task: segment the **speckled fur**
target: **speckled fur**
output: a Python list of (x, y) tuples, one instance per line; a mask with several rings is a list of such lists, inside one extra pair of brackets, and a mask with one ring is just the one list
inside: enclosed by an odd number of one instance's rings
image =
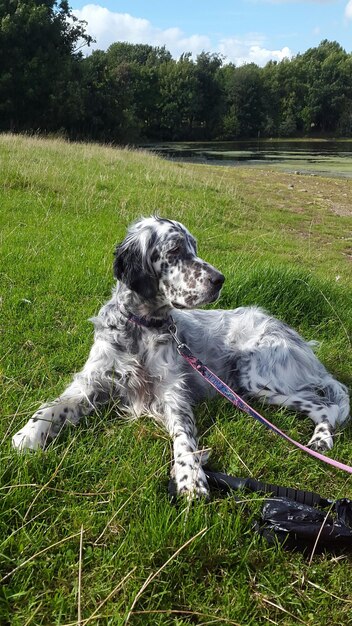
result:
[[(316, 426), (309, 445), (316, 450), (325, 451), (332, 447), (334, 426), (345, 421), (349, 414), (349, 400), (346, 388), (329, 374), (316, 357), (310, 345), (293, 330), (257, 307), (243, 307), (233, 310), (199, 310), (195, 308), (218, 298), (224, 279), (220, 272), (197, 256), (195, 240), (183, 225), (174, 221), (153, 217), (138, 221), (130, 227), (126, 239), (116, 248), (114, 270), (118, 282), (110, 300), (93, 320), (95, 327), (94, 342), (85, 366), (59, 398), (42, 406), (13, 439), (14, 447), (20, 449), (43, 447), (59, 433), (66, 423), (77, 424), (81, 417), (89, 414), (110, 400), (118, 399), (118, 411), (135, 418), (147, 413), (162, 423), (172, 438), (174, 447), (174, 473), (178, 491), (191, 497), (207, 495), (207, 482), (202, 467), (202, 453), (198, 449), (196, 428), (192, 408), (196, 402), (215, 393), (179, 356), (168, 329), (171, 312), (182, 341), (186, 342), (192, 351), (228, 384), (244, 395), (265, 399), (269, 403), (285, 406), (310, 416)], [(143, 327), (127, 319), (129, 313), (159, 323), (158, 327)]]

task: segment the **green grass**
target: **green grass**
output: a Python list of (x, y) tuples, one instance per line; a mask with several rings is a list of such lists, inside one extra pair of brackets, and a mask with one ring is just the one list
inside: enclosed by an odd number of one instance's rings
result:
[[(110, 294), (112, 283), (112, 254), (115, 243), (123, 238), (127, 224), (136, 217), (156, 213), (183, 221), (198, 238), (200, 254), (224, 272), (227, 278), (220, 306), (227, 307), (254, 303), (265, 307), (302, 332), (306, 338), (320, 340), (319, 355), (330, 370), (349, 386), (352, 382), (351, 333), (352, 278), (351, 205), (352, 181), (323, 179), (249, 169), (235, 169), (169, 163), (147, 153), (52, 140), (1, 135), (0, 139), (1, 247), (1, 420), (0, 575), (5, 577), (0, 595), (0, 623), (16, 626), (46, 626), (78, 624), (78, 603), (84, 625), (177, 625), (206, 624), (346, 626), (351, 623), (351, 558), (345, 554), (338, 558), (328, 554), (309, 558), (267, 546), (252, 529), (260, 510), (261, 498), (245, 496), (242, 506), (229, 499), (176, 507), (170, 505), (166, 490), (171, 457), (170, 443), (164, 432), (147, 418), (129, 424), (116, 419), (113, 407), (66, 431), (43, 453), (18, 455), (11, 449), (10, 438), (43, 400), (54, 398), (83, 364), (92, 340), (91, 318)], [(202, 446), (210, 446), (212, 467), (237, 475), (251, 475), (270, 482), (315, 490), (328, 497), (352, 496), (352, 478), (302, 454), (220, 399), (200, 406), (197, 411)], [(264, 414), (295, 438), (305, 443), (313, 430), (308, 420), (298, 420), (290, 412), (262, 406)], [(351, 426), (338, 433), (332, 456), (352, 464)]]

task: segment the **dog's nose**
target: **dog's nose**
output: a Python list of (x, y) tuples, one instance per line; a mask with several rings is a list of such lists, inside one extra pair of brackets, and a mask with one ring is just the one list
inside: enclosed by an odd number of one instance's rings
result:
[(218, 272), (210, 277), (210, 281), (214, 286), (218, 288), (222, 287), (223, 283), (224, 283), (225, 279), (224, 275), (219, 272)]

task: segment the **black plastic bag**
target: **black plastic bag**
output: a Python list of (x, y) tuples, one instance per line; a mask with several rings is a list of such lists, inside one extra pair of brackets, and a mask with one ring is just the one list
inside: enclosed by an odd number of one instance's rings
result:
[[(265, 500), (262, 508), (260, 521), (256, 525), (256, 530), (271, 544), (281, 543), (285, 549), (320, 552), (326, 550), (333, 552), (352, 549), (352, 502), (346, 498), (334, 501), (325, 498), (316, 493), (304, 490), (298, 490), (261, 482), (251, 478), (238, 478), (203, 468), (207, 477), (209, 486), (224, 494), (235, 492), (242, 490), (264, 493), (272, 496)], [(170, 479), (169, 488), (169, 493), (174, 500), (176, 492), (174, 481)]]
[(258, 525), (258, 529), (261, 535), (271, 544), (279, 541), (287, 549), (309, 550), (319, 552), (326, 550), (337, 552), (345, 549), (352, 550), (352, 502), (347, 499), (342, 499), (335, 502), (326, 510), (304, 504), (285, 498), (271, 498), (265, 501), (261, 513), (261, 519)]

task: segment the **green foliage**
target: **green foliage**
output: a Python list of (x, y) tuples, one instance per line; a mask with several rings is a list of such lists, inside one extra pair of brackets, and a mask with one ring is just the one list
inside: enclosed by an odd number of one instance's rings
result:
[(168, 62), (172, 60), (171, 54), (166, 50), (165, 46), (161, 47), (155, 47), (145, 44), (132, 44), (125, 42), (116, 42), (111, 45), (107, 51), (107, 55), (109, 62), (112, 66), (117, 66), (122, 63), (134, 63), (141, 66), (153, 67), (158, 66), (163, 63)]
[(168, 139), (176, 139), (180, 137), (180, 129), (185, 128), (187, 133), (191, 132), (192, 126), (197, 114), (197, 103), (198, 97), (197, 90), (198, 84), (195, 69), (195, 65), (189, 57), (185, 55), (180, 59), (178, 63), (171, 61), (160, 68), (159, 78), (160, 82), (160, 126), (163, 138)]
[(231, 113), (236, 120), (236, 135), (229, 138), (242, 137), (255, 137), (261, 134), (263, 130), (263, 122), (264, 100), (263, 85), (260, 68), (252, 63), (237, 68), (232, 65), (227, 72), (227, 82), (226, 89), (228, 101), (230, 103)]
[(62, 110), (66, 105), (69, 83), (73, 78), (76, 58), (75, 47), (80, 39), (90, 44), (91, 38), (85, 34), (83, 24), (73, 16), (66, 1), (59, 2), (52, 0), (13, 0), (0, 3), (0, 127), (4, 129), (22, 130), (27, 129), (57, 130), (63, 118)]
[(238, 67), (232, 64), (224, 65), (220, 55), (203, 52), (194, 60), (187, 51), (176, 61), (164, 47), (122, 42), (113, 43), (106, 52), (98, 50), (83, 59), (79, 49), (93, 40), (85, 32), (85, 24), (75, 18), (66, 0), (0, 0), (0, 130), (47, 132), (64, 132), (71, 138), (87, 138), (126, 143), (163, 140), (203, 140), (290, 136), (307, 134), (318, 135), (352, 136), (352, 57), (338, 43), (325, 40), (317, 47), (279, 63), (270, 61), (263, 69), (252, 63)]

